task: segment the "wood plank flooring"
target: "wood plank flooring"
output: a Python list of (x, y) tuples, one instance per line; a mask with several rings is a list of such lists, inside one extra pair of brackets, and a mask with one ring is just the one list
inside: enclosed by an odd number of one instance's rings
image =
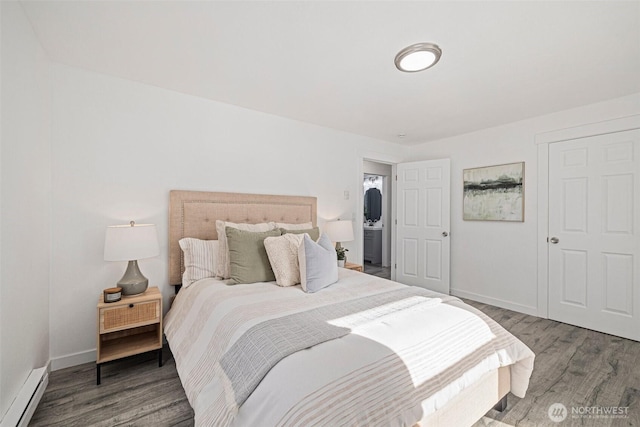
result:
[(83, 426), (193, 426), (193, 412), (187, 400), (175, 368), (175, 363), (167, 346), (163, 351), (165, 361), (163, 367), (158, 368), (156, 352), (149, 353), (102, 365), (102, 384), (97, 387), (95, 363), (89, 363), (53, 372), (50, 374), (48, 386), (29, 426), (58, 426), (62, 427)]
[[(524, 342), (536, 353), (535, 368), (527, 395), (523, 400), (510, 395), (506, 412), (491, 411), (475, 427), (492, 426), (640, 426), (640, 343), (471, 301), (465, 301), (483, 311)], [(165, 348), (165, 366), (158, 368), (154, 352), (102, 366), (102, 386), (95, 385), (95, 364), (90, 363), (50, 373), (49, 385), (31, 421), (32, 426), (193, 426), (193, 415), (176, 372), (174, 360)], [(571, 417), (572, 408), (585, 411), (587, 407), (615, 407), (628, 407), (628, 418)], [(548, 408), (555, 403), (562, 403), (569, 411), (567, 419), (560, 423), (553, 423), (548, 416)]]
[[(633, 341), (545, 319), (538, 318), (471, 301), (465, 301), (486, 313), (531, 348), (536, 355), (535, 366), (527, 395), (523, 400), (509, 394), (508, 410), (504, 412), (491, 411), (477, 426), (500, 425), (495, 420), (508, 425), (529, 426), (564, 425), (574, 426), (640, 426), (640, 342)], [(609, 407), (627, 407), (628, 418), (615, 418), (584, 414), (589, 408), (604, 408)], [(553, 423), (548, 415), (549, 407), (555, 403), (561, 403), (567, 408), (568, 416), (562, 423)], [(574, 410), (582, 413), (571, 415)]]
[(373, 264), (369, 262), (364, 262), (364, 273), (387, 279), (391, 279), (391, 271), (390, 267), (384, 267), (380, 264)]

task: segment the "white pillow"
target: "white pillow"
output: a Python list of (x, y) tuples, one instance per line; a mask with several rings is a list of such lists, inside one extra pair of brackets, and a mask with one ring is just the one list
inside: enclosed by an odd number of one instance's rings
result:
[(216, 267), (216, 276), (223, 279), (230, 279), (230, 260), (225, 229), (227, 226), (245, 231), (262, 232), (273, 230), (277, 228), (274, 222), (255, 224), (236, 223), (219, 220), (216, 220), (216, 228), (218, 236), (219, 246)]
[(336, 251), (327, 235), (323, 233), (316, 243), (305, 233), (298, 250), (298, 256), (301, 280), (301, 284), (304, 291), (310, 293), (316, 292), (338, 281), (338, 272)]
[(298, 249), (303, 239), (304, 234), (285, 234), (278, 237), (267, 237), (264, 241), (264, 245), (273, 271), (276, 279), (276, 283), (280, 286), (291, 286), (299, 284), (301, 282), (298, 258)]
[(215, 277), (216, 275), (216, 263), (219, 244), (217, 240), (203, 240), (192, 238), (182, 238), (179, 243), (184, 255), (184, 264), (185, 268), (182, 280), (182, 286), (185, 288), (194, 282), (201, 279)]
[(313, 228), (313, 226), (312, 222), (308, 222), (300, 224), (280, 223), (276, 223), (276, 227), (278, 228), (282, 228), (286, 230), (304, 230)]

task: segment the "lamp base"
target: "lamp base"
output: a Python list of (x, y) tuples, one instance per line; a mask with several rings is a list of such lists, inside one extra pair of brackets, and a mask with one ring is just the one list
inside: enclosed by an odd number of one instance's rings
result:
[(135, 295), (143, 293), (148, 289), (148, 279), (140, 272), (138, 265), (137, 260), (130, 260), (124, 275), (117, 284), (117, 286), (122, 288), (122, 295)]

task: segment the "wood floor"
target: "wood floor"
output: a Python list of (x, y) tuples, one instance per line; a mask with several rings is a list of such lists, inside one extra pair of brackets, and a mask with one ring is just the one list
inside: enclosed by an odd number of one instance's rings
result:
[[(470, 301), (465, 301), (482, 310), (519, 338), (536, 353), (535, 367), (527, 395), (523, 400), (510, 395), (507, 411), (501, 413), (492, 410), (474, 427), (489, 426), (640, 426), (640, 343), (568, 325)], [(164, 366), (158, 369), (155, 353), (130, 358), (124, 361), (105, 365), (102, 369), (102, 386), (95, 385), (95, 364), (90, 363), (51, 373), (48, 387), (31, 421), (32, 426), (193, 426), (193, 413), (187, 401), (170, 353), (166, 348)], [(593, 407), (604, 409), (611, 407), (627, 408), (627, 418), (600, 417), (596, 415), (572, 416), (572, 411), (594, 411)], [(548, 416), (548, 408), (555, 403), (561, 403), (567, 408), (569, 415), (562, 423), (553, 423)]]
[[(536, 355), (535, 365), (527, 395), (523, 400), (509, 394), (508, 410), (502, 413), (493, 410), (476, 426), (501, 425), (490, 421), (495, 420), (508, 425), (529, 426), (565, 425), (570, 426), (640, 426), (640, 342), (633, 341), (576, 327), (562, 323), (530, 316), (471, 301), (465, 301), (486, 313), (531, 348)], [(628, 418), (616, 418), (585, 414), (590, 410), (606, 410), (610, 407), (626, 407)], [(564, 404), (569, 416), (561, 423), (552, 422), (548, 415), (549, 407), (556, 403)], [(573, 417), (572, 411), (579, 412)]]
[(364, 273), (387, 279), (391, 279), (391, 271), (390, 267), (384, 267), (380, 264), (373, 264), (369, 262), (364, 262)]
[(48, 386), (29, 426), (50, 426), (71, 427), (98, 426), (102, 427), (121, 426), (193, 426), (193, 412), (187, 400), (175, 368), (175, 363), (167, 346), (163, 351), (165, 364), (159, 369), (155, 352), (132, 357), (116, 362), (102, 365), (102, 384), (97, 387), (95, 363), (89, 363), (53, 372), (50, 374)]

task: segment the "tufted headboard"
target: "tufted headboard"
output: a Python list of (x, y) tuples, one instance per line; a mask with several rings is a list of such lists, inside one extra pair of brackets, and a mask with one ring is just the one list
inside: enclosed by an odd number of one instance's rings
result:
[(173, 190), (170, 193), (169, 233), (169, 278), (171, 286), (181, 284), (184, 267), (182, 252), (179, 246), (179, 240), (185, 237), (190, 237), (206, 240), (214, 240), (218, 238), (215, 224), (216, 220), (223, 220), (238, 223), (259, 223), (271, 221), (289, 223), (297, 223), (312, 222), (315, 227), (317, 223), (317, 201), (316, 197), (265, 195), (237, 193), (209, 192)]

